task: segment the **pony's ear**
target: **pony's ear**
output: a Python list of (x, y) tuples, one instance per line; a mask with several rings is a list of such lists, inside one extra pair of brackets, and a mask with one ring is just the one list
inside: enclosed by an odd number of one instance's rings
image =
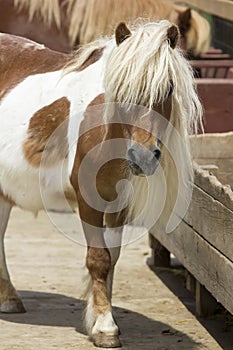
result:
[(131, 32), (130, 31), (127, 27), (125, 23), (123, 23), (123, 22), (119, 24), (116, 29), (115, 34), (116, 41), (117, 45), (119, 45), (126, 39), (130, 36), (131, 36)]
[(176, 25), (172, 25), (171, 28), (170, 26), (167, 32), (167, 39), (169, 43), (171, 48), (174, 49), (176, 46), (178, 41), (179, 35), (178, 27)]
[(192, 16), (191, 9), (189, 8), (179, 14), (178, 23), (179, 28), (181, 33), (181, 35), (185, 35), (185, 34), (189, 29), (191, 25), (191, 18)]

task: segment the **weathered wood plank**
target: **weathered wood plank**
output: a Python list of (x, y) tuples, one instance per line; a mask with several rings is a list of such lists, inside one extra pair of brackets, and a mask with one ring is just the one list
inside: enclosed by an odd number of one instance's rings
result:
[(173, 253), (184, 266), (193, 275), (229, 312), (233, 313), (233, 263), (220, 253), (189, 226), (184, 222), (181, 223), (172, 234), (166, 234), (160, 231), (156, 231), (156, 226), (149, 231), (155, 236), (166, 249)]
[[(207, 54), (211, 54), (209, 55), (214, 54), (221, 54), (222, 52), (222, 50), (218, 48), (210, 47), (209, 47), (206, 53)], [(202, 58), (202, 55), (201, 56)]]
[(221, 54), (215, 53), (210, 53), (212, 54), (206, 53), (208, 54), (203, 54), (202, 53), (201, 58), (205, 60), (205, 59), (216, 60), (222, 59), (224, 60), (228, 59), (227, 60), (231, 58), (232, 57), (228, 54), (227, 54), (219, 53)]
[(200, 0), (185, 0), (185, 3), (190, 5), (196, 7), (196, 8), (206, 12), (206, 13), (210, 13), (215, 15), (229, 20), (233, 20), (233, 2), (229, 0), (210, 0), (206, 1)]
[(201, 134), (196, 136), (190, 136), (191, 151), (194, 159), (197, 158), (233, 158), (233, 130), (232, 132), (220, 133)]
[(207, 241), (223, 254), (230, 260), (233, 262), (233, 212), (227, 208), (221, 203), (205, 192), (200, 188), (194, 185), (192, 200), (188, 211), (184, 219), (187, 223), (190, 226), (196, 231)]
[[(215, 79), (226, 79), (230, 78), (229, 73), (233, 66), (233, 60), (230, 60), (225, 57), (227, 56), (223, 56), (222, 59), (216, 59), (217, 56), (211, 55), (207, 55), (206, 54), (206, 59), (195, 60), (191, 61), (190, 62), (193, 68), (196, 73), (196, 77), (199, 78), (210, 79), (208, 78)], [(225, 80), (225, 83), (227, 83), (227, 80)], [(205, 82), (208, 83), (208, 81)]]
[(201, 169), (198, 165), (194, 164), (194, 172), (195, 178), (194, 180), (196, 185), (215, 199), (217, 200), (226, 206), (229, 210), (233, 211), (233, 193), (230, 187), (222, 185), (220, 181), (214, 176), (209, 173), (208, 171)]
[(217, 170), (213, 168), (209, 167), (210, 171), (214, 173), (214, 174), (220, 181), (223, 185), (229, 184), (233, 189), (233, 132), (229, 132), (227, 133), (218, 133), (199, 135), (190, 137), (190, 142), (192, 155), (194, 160), (200, 165), (206, 165), (206, 170), (208, 169), (208, 165), (216, 165), (218, 169)]
[(219, 158), (195, 158), (195, 160), (201, 167), (203, 169), (210, 171), (210, 173), (214, 174), (223, 185), (230, 185), (233, 190), (233, 157), (232, 159), (228, 159), (224, 158), (223, 159)]
[(228, 59), (220, 60), (222, 59), (216, 60), (211, 60), (202, 59), (198, 60), (190, 60), (191, 65), (195, 68), (211, 68), (209, 67), (218, 68), (229, 68), (233, 67), (233, 60), (231, 59), (226, 60)]

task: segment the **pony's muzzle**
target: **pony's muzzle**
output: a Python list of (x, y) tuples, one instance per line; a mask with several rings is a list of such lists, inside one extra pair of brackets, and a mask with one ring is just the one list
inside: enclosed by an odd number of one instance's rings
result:
[(131, 170), (133, 174), (139, 176), (144, 176), (142, 175), (148, 176), (153, 175), (159, 164), (161, 156), (161, 151), (159, 147), (154, 145), (148, 148), (136, 143), (131, 147), (128, 149), (127, 154), (127, 159)]

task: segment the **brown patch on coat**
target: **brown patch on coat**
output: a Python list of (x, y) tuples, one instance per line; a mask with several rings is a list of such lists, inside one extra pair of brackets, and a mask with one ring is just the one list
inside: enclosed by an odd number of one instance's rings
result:
[(13, 88), (26, 78), (31, 75), (55, 71), (63, 68), (71, 58), (72, 56), (68, 54), (65, 54), (51, 50), (25, 38), (7, 34), (1, 34), (0, 39), (0, 100)]
[[(78, 138), (76, 153), (70, 180), (73, 187), (78, 194), (79, 188), (78, 177), (80, 164), (85, 156), (88, 155), (86, 159), (88, 162), (90, 171), (87, 172), (85, 178), (85, 183), (88, 187), (88, 183), (93, 180), (92, 170), (93, 164), (96, 164), (96, 153), (100, 148), (96, 149), (96, 152), (90, 152), (95, 147), (101, 145), (104, 140), (123, 138), (122, 125), (119, 123), (109, 124), (106, 133), (106, 124), (103, 119), (103, 115), (105, 107), (103, 104), (105, 102), (103, 93), (95, 97), (88, 106), (84, 114), (84, 118), (80, 125), (80, 129), (79, 140)], [(98, 162), (104, 164), (99, 170), (96, 179), (96, 184), (98, 192), (105, 200), (110, 201), (114, 200), (117, 196), (116, 185), (119, 180), (123, 176), (122, 171), (122, 164), (123, 160), (115, 156), (115, 153), (119, 151), (111, 147), (109, 147), (108, 152), (111, 152), (110, 161), (106, 163), (106, 154), (100, 151), (98, 154)], [(86, 190), (85, 187), (82, 183), (82, 191)]]
[[(70, 103), (66, 97), (63, 97), (37, 111), (30, 120), (28, 131), (28, 136), (23, 145), (23, 151), (26, 159), (33, 167), (39, 167), (43, 156), (43, 164), (48, 167), (54, 165), (58, 162), (66, 157), (68, 152), (68, 142), (67, 138), (68, 118), (70, 110)], [(48, 148), (46, 146), (49, 140)], [(55, 134), (52, 133), (56, 130)]]
[[(0, 100), (12, 89), (26, 78), (32, 75), (60, 70), (73, 64), (76, 60), (75, 55), (58, 52), (51, 50), (37, 43), (22, 37), (6, 34), (2, 34), (0, 37), (0, 48), (1, 46), (0, 55)], [(102, 56), (104, 48), (101, 48), (94, 51), (77, 71), (82, 71), (92, 64), (98, 61)]]
[[(104, 126), (99, 126), (103, 118), (103, 112), (104, 94), (100, 94), (88, 105), (86, 110), (84, 114), (84, 120), (80, 123), (79, 138), (77, 144), (76, 153), (72, 171), (70, 181), (77, 194), (79, 188), (78, 183), (78, 177), (79, 167), (83, 158), (94, 146), (100, 143), (103, 139), (104, 134), (105, 130)], [(89, 130), (86, 133), (85, 130)], [(95, 108), (91, 108), (95, 106)]]
[(110, 309), (110, 303), (107, 296), (107, 279), (108, 273), (111, 267), (111, 259), (110, 254), (107, 248), (88, 247), (88, 251), (86, 261), (86, 265), (88, 269), (92, 279), (93, 285), (93, 308), (96, 314), (106, 314)]

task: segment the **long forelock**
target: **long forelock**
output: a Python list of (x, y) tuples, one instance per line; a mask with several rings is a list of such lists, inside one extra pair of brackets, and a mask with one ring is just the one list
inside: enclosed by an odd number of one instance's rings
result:
[[(173, 85), (173, 109), (174, 119), (180, 118), (181, 123), (185, 129), (189, 132), (193, 129), (197, 130), (197, 125), (201, 121), (202, 109), (195, 90), (192, 70), (189, 64), (182, 54), (180, 50), (171, 48), (167, 39), (167, 31), (171, 24), (167, 21), (161, 21), (157, 23), (148, 23), (135, 29), (131, 37), (113, 50), (107, 62), (105, 78), (106, 102), (118, 102), (124, 104), (142, 105), (151, 110), (155, 104), (159, 104), (166, 101), (171, 84)], [(175, 115), (179, 112), (179, 116)]]
[(113, 95), (114, 100), (118, 102), (137, 104), (142, 104), (151, 109), (155, 101), (161, 101), (169, 84), (169, 80), (166, 74), (168, 70), (163, 68), (168, 65), (168, 56), (169, 46), (166, 41), (168, 28), (167, 21), (162, 21), (166, 23), (159, 25), (149, 23), (136, 29), (132, 36), (119, 46), (115, 48), (110, 56), (107, 64), (105, 81), (106, 91), (110, 90)]

